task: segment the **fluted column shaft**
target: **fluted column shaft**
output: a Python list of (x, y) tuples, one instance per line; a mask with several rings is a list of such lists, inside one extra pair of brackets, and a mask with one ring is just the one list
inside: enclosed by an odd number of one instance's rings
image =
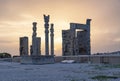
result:
[(50, 33), (51, 39), (51, 55), (54, 56), (54, 27), (53, 29), (54, 25), (55, 24), (51, 24), (51, 30), (50, 28), (51, 35)]
[(36, 28), (37, 23), (35, 22), (33, 22), (33, 29), (32, 42), (32, 47), (31, 45), (32, 49), (31, 47), (32, 53), (32, 54), (34, 57), (37, 53), (37, 46), (36, 48), (37, 43), (36, 45), (37, 41), (36, 39), (37, 33), (36, 34), (37, 26)]
[(49, 54), (49, 14), (48, 16), (44, 15), (44, 19), (45, 25), (44, 23), (45, 31), (45, 55), (48, 56)]

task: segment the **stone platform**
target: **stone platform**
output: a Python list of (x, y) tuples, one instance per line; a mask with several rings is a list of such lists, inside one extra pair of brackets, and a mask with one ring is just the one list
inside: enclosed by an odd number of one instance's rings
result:
[(55, 61), (54, 56), (22, 56), (21, 59), (21, 64), (51, 64), (55, 63)]

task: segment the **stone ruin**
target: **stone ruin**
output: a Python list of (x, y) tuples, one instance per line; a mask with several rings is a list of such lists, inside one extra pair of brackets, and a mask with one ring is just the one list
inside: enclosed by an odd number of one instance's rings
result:
[[(44, 20), (45, 24), (44, 23), (45, 31), (45, 55), (41, 55), (41, 38), (39, 37), (37, 37), (37, 22), (33, 22), (33, 28), (32, 41), (32, 45), (30, 45), (30, 54), (29, 56), (28, 49), (29, 49), (28, 42), (28, 37), (20, 37), (20, 49), (21, 63), (24, 64), (44, 64), (53, 63), (55, 62), (54, 55), (54, 24), (51, 24), (50, 26), (51, 26), (50, 30), (49, 30), (49, 20), (50, 16), (42, 15), (44, 16)], [(86, 22), (86, 24), (72, 23), (70, 23), (70, 29), (66, 30), (62, 30), (62, 55), (65, 56), (82, 55), (89, 55), (91, 54), (90, 37), (90, 25), (91, 19), (87, 19)], [(51, 54), (49, 54), (49, 31), (50, 31), (50, 38), (51, 40), (50, 39), (51, 47)]]
[(70, 29), (66, 30), (62, 30), (62, 55), (65, 56), (69, 56), (72, 55), (70, 56), (75, 55), (90, 55), (91, 54), (91, 50), (89, 49), (91, 49), (90, 42), (90, 23), (91, 19), (87, 19), (86, 22), (86, 24), (72, 23), (70, 23)]
[(20, 56), (28, 56), (28, 37), (20, 37)]
[(21, 63), (24, 64), (45, 64), (54, 63), (54, 26), (53, 28), (54, 24), (51, 24), (50, 32), (51, 42), (51, 56), (49, 53), (49, 20), (50, 16), (48, 15), (49, 16), (44, 15), (44, 19), (45, 25), (44, 23), (45, 31), (45, 55), (41, 55), (41, 38), (39, 37), (37, 37), (37, 22), (33, 22), (33, 28), (32, 41), (32, 45), (30, 47), (30, 56), (28, 52), (28, 46), (29, 48), (28, 43), (28, 37), (20, 37), (20, 49)]

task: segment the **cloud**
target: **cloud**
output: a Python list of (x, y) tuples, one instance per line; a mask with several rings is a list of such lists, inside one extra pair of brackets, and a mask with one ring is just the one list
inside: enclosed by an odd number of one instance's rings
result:
[(114, 39), (115, 42), (119, 42), (120, 44), (120, 38), (118, 38)]
[(13, 43), (13, 41), (5, 40), (0, 40), (0, 44), (4, 44)]
[[(92, 19), (91, 30), (92, 52), (96, 52), (97, 48), (98, 49), (103, 51), (103, 49), (108, 48), (106, 51), (115, 48), (113, 49), (117, 49), (120, 48), (116, 45), (119, 45), (118, 40), (119, 42), (120, 32), (119, 33), (120, 27), (119, 28), (120, 19), (120, 4), (119, 6), (120, 0), (75, 0), (0, 0), (0, 43), (2, 44), (8, 43), (12, 46), (13, 45), (9, 43), (16, 41), (19, 42), (18, 40), (20, 36), (28, 35), (27, 36), (31, 37), (32, 33), (32, 23), (33, 21), (37, 21), (38, 23), (38, 36), (41, 36), (43, 41), (44, 41), (44, 37), (43, 39), (44, 33), (44, 29), (43, 14), (50, 14), (51, 18), (50, 21), (53, 23), (55, 23), (55, 39), (58, 40), (58, 39), (61, 40), (61, 30), (64, 29), (68, 29), (69, 27), (69, 22), (84, 23), (85, 23), (86, 18), (90, 18)], [(58, 44), (59, 46), (59, 51), (56, 51), (56, 53), (59, 53), (60, 52), (62, 44), (61, 43), (57, 44), (56, 42), (56, 48)], [(3, 35), (4, 37), (8, 37), (9, 39), (4, 38), (2, 39)], [(12, 41), (10, 38), (13, 37)]]

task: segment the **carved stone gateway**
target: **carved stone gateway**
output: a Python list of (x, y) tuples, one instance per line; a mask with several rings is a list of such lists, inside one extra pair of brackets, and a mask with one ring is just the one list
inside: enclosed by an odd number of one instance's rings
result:
[(89, 49), (91, 49), (90, 44), (90, 23), (91, 19), (87, 19), (86, 22), (86, 24), (72, 23), (70, 23), (70, 29), (68, 30), (62, 30), (62, 52), (63, 56), (76, 55), (90, 55), (91, 54), (91, 50)]

